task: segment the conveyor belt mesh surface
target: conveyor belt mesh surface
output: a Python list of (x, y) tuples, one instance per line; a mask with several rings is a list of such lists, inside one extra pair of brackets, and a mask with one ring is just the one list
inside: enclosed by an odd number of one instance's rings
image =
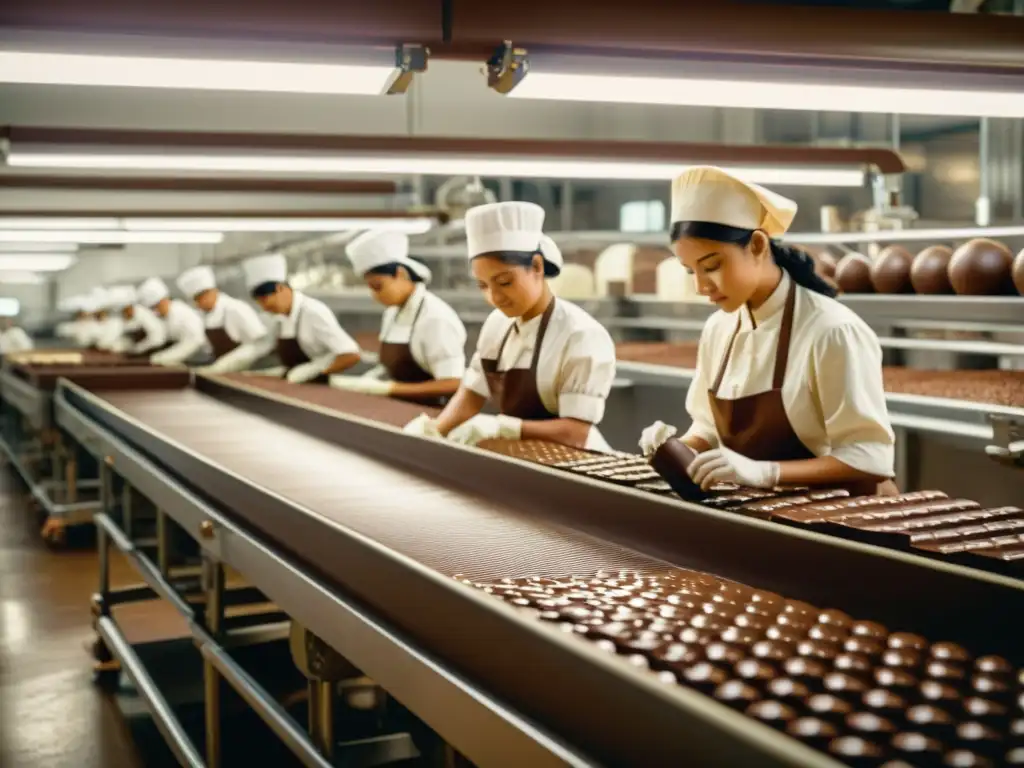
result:
[[(101, 393), (114, 407), (219, 466), (244, 477), (322, 517), (326, 524), (341, 524), (447, 575), (460, 573), (479, 581), (528, 574), (558, 574), (607, 568), (647, 569), (664, 567), (663, 563), (573, 530), (530, 517), (498, 501), (470, 496), (300, 433), (191, 390), (170, 393), (134, 392)], [(263, 519), (257, 524), (272, 536), (288, 525), (286, 520)]]

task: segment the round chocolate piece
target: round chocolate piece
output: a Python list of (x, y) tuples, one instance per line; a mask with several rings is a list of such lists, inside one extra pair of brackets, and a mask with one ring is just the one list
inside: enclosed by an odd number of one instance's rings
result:
[(751, 649), (751, 654), (757, 658), (775, 661), (783, 661), (791, 657), (796, 647), (791, 644), (768, 640), (763, 640), (754, 644)]
[(1012, 270), (1013, 266), (1013, 254), (1004, 244), (988, 239), (980, 238), (969, 241), (957, 248), (949, 264), (948, 271), (950, 281), (956, 293), (962, 295), (1001, 295), (1013, 292)]
[(846, 736), (835, 739), (829, 746), (829, 752), (844, 759), (857, 758), (869, 758), (873, 759), (882, 757), (882, 751), (877, 744), (857, 736)]
[(952, 248), (941, 245), (932, 245), (922, 250), (914, 257), (911, 268), (910, 279), (914, 291), (919, 294), (950, 294), (954, 292), (948, 276), (948, 266), (953, 254)]
[(1016, 719), (1011, 722), (1009, 731), (1012, 737), (1016, 740), (1024, 739), (1024, 719)]
[(700, 662), (684, 670), (683, 675), (684, 680), (688, 683), (697, 686), (712, 686), (716, 687), (727, 681), (728, 677), (725, 671), (707, 662)]
[(894, 749), (905, 754), (935, 758), (941, 754), (943, 748), (940, 742), (923, 734), (915, 732), (898, 733), (893, 737), (891, 744)]
[(848, 702), (838, 697), (831, 694), (817, 694), (810, 697), (806, 700), (806, 705), (809, 710), (819, 717), (831, 720), (835, 720), (843, 718), (852, 711), (852, 705)]
[(924, 651), (928, 646), (928, 641), (920, 635), (904, 632), (897, 632), (889, 636), (887, 644), (891, 649), (905, 649), (917, 651)]
[(968, 742), (983, 743), (989, 743), (1001, 741), (1001, 735), (993, 729), (979, 722), (975, 722), (971, 721), (962, 723), (956, 727), (956, 731), (957, 737)]
[(818, 624), (813, 626), (808, 630), (807, 637), (812, 640), (838, 644), (844, 641), (847, 634), (846, 630), (841, 628), (824, 624)]
[(932, 657), (939, 660), (960, 663), (966, 662), (970, 660), (970, 654), (961, 646), (957, 644), (949, 642), (940, 642), (932, 645), (930, 649), (930, 653)]
[(744, 658), (744, 652), (732, 645), (720, 641), (708, 644), (705, 649), (705, 654), (708, 661), (719, 663), (734, 664)]
[(703, 654), (700, 646), (695, 647), (687, 645), (683, 643), (670, 643), (654, 651), (653, 656), (656, 662), (664, 664), (679, 665), (687, 665), (694, 664), (702, 658)]
[(736, 616), (733, 621), (735, 627), (760, 634), (765, 634), (773, 617), (745, 613)]
[(729, 704), (738, 704), (745, 707), (761, 698), (757, 689), (742, 681), (738, 680), (731, 680), (717, 687), (714, 692), (714, 698)]
[(859, 654), (869, 657), (873, 657), (877, 656), (883, 652), (884, 648), (878, 640), (864, 637), (850, 637), (844, 642), (843, 647), (846, 652)]
[(803, 634), (814, 624), (813, 618), (807, 616), (782, 613), (776, 619), (777, 625), (784, 627), (798, 633)]
[(734, 671), (737, 676), (745, 680), (771, 680), (777, 676), (777, 671), (769, 664), (753, 659), (746, 659), (736, 663), (734, 667)]
[(815, 623), (815, 619), (819, 612), (817, 608), (805, 602), (797, 600), (786, 600), (784, 604), (781, 612), (786, 615), (799, 616), (809, 620), (809, 625)]
[(856, 654), (848, 653), (844, 653), (836, 657), (834, 664), (837, 670), (852, 674), (863, 674), (870, 673), (873, 668), (871, 661), (867, 657)]
[(779, 595), (771, 592), (759, 591), (754, 591), (750, 596), (748, 601), (751, 606), (755, 606), (764, 611), (777, 613), (783, 610), (786, 600)]
[(952, 719), (949, 713), (942, 709), (931, 705), (916, 705), (907, 710), (906, 717), (908, 721), (918, 727), (941, 726), (948, 726), (952, 724)]
[(762, 632), (747, 630), (734, 626), (724, 630), (721, 635), (721, 641), (743, 647), (748, 647), (761, 640), (762, 636)]
[(907, 707), (907, 702), (904, 698), (884, 689), (875, 688), (865, 692), (862, 698), (864, 705), (871, 710), (891, 715), (902, 713)]
[(802, 632), (794, 628), (780, 625), (774, 625), (769, 627), (765, 631), (765, 636), (767, 639), (793, 646), (803, 638)]
[(881, 687), (892, 688), (897, 690), (902, 689), (915, 688), (918, 683), (917, 679), (912, 675), (904, 670), (890, 667), (876, 668), (874, 674), (876, 683)]
[(794, 657), (787, 660), (784, 665), (785, 672), (789, 676), (801, 680), (819, 680), (825, 676), (828, 672), (826, 666), (820, 662), (809, 658)]
[(744, 714), (770, 724), (780, 726), (792, 721), (796, 716), (796, 710), (782, 702), (773, 700), (763, 700), (755, 703), (748, 707)]
[(893, 245), (883, 249), (872, 265), (870, 272), (873, 287), (878, 293), (893, 294), (911, 292), (912, 288), (910, 278), (911, 268), (914, 258), (912, 254), (901, 246)]
[[(806, 685), (790, 678), (782, 677), (770, 681), (767, 686), (768, 692), (774, 697), (778, 699), (792, 701), (801, 701), (809, 695), (809, 690)], [(1024, 726), (1024, 719), (1020, 723)]]
[(995, 675), (975, 675), (972, 679), (972, 685), (975, 691), (988, 696), (999, 696), (1008, 693), (1010, 688), (1006, 677)]
[(1001, 657), (993, 655), (977, 658), (975, 663), (975, 667), (978, 671), (986, 674), (995, 675), (1009, 674), (1013, 672), (1013, 666), (1005, 659)]
[(874, 291), (871, 275), (871, 261), (865, 256), (858, 253), (849, 253), (838, 262), (836, 269), (835, 281), (843, 293), (870, 293)]
[(815, 741), (834, 738), (836, 734), (836, 730), (833, 725), (819, 718), (811, 717), (803, 717), (791, 722), (787, 727), (786, 732), (792, 736), (801, 739)]
[(971, 716), (971, 718), (980, 722), (989, 723), (1000, 720), (1007, 714), (1007, 708), (999, 703), (979, 697), (968, 697), (963, 703), (965, 711)]
[(719, 634), (730, 625), (728, 619), (706, 614), (700, 614), (693, 617), (690, 623), (692, 628), (707, 630), (717, 635)]
[(884, 640), (888, 634), (888, 630), (882, 625), (874, 622), (866, 621), (860, 621), (853, 624), (850, 629), (850, 633), (855, 637), (872, 639), (877, 640)]
[(963, 668), (955, 665), (939, 661), (930, 661), (926, 667), (926, 673), (928, 677), (942, 681), (948, 681), (952, 682), (964, 679), (966, 674)]
[(827, 675), (823, 680), (823, 684), (826, 691), (838, 695), (856, 693), (860, 693), (866, 690), (867, 686), (862, 681), (857, 678), (847, 674), (839, 672), (834, 672)]
[(852, 730), (868, 733), (890, 733), (895, 732), (896, 728), (891, 721), (876, 714), (867, 712), (856, 712), (847, 716), (846, 723)]
[(797, 651), (801, 656), (829, 661), (834, 660), (839, 654), (839, 645), (832, 643), (828, 643), (811, 640), (806, 640), (799, 643), (797, 647)]
[(1012, 278), (1018, 292), (1024, 296), (1024, 248), (1017, 255), (1014, 261), (1012, 271)]
[(679, 634), (678, 639), (683, 643), (689, 645), (706, 645), (715, 640), (721, 632), (710, 629), (703, 629), (690, 626), (683, 629)]
[(851, 626), (853, 622), (850, 616), (838, 610), (828, 610), (820, 612), (817, 619), (819, 624), (834, 627), (840, 629), (847, 629)]
[(920, 654), (915, 651), (890, 648), (882, 654), (882, 661), (886, 666), (911, 669), (919, 665), (921, 660)]
[(956, 688), (949, 685), (932, 680), (927, 680), (921, 684), (919, 689), (923, 698), (932, 702), (953, 702), (960, 698), (960, 695)]
[(943, 765), (952, 768), (989, 768), (993, 765), (987, 758), (967, 750), (957, 749), (946, 754)]

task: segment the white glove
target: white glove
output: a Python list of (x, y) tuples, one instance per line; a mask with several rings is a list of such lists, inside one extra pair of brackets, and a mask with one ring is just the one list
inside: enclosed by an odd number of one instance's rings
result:
[(505, 439), (516, 440), (521, 438), (522, 419), (504, 415), (493, 416), (485, 414), (478, 414), (454, 429), (448, 435), (448, 439), (458, 443), (475, 446), (482, 441), (496, 439)]
[(381, 365), (376, 365), (363, 374), (362, 375), (363, 378), (374, 379), (380, 379), (387, 374), (387, 370), (385, 366)]
[(161, 353), (155, 353), (149, 357), (149, 364), (157, 366), (168, 366), (169, 364), (165, 356)]
[(405, 425), (402, 431), (408, 434), (440, 439), (441, 435), (434, 420), (424, 413)]
[(283, 366), (275, 366), (270, 368), (251, 370), (240, 372), (244, 375), (260, 376), (267, 377), (280, 378), (284, 376), (287, 369)]
[(643, 430), (639, 442), (642, 453), (645, 457), (651, 457), (660, 447), (677, 434), (677, 430), (674, 426), (668, 425), (661, 421), (657, 421)]
[(290, 382), (301, 384), (311, 381), (321, 375), (323, 371), (323, 366), (317, 361), (310, 361), (294, 367), (288, 371), (286, 379)]
[(393, 388), (393, 382), (359, 376), (336, 375), (329, 377), (329, 384), (333, 388), (370, 395), (385, 396), (390, 395)]
[(757, 488), (773, 488), (779, 483), (780, 466), (777, 462), (755, 461), (724, 447), (699, 453), (688, 467), (688, 473), (693, 481), (706, 490), (716, 483), (732, 483), (738, 485)]

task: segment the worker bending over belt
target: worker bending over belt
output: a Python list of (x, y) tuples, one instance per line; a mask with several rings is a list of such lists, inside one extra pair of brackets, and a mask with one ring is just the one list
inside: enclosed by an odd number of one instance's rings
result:
[(116, 351), (123, 351), (133, 355), (150, 355), (168, 346), (167, 333), (164, 322), (151, 310), (138, 304), (138, 291), (132, 286), (115, 286), (109, 290), (111, 312), (119, 311), (123, 322), (123, 330), (120, 345)]
[[(424, 415), (407, 425), (406, 431), (429, 436), (441, 436), (470, 445), (488, 439), (538, 439), (597, 450), (610, 450), (596, 426), (601, 420), (615, 374), (615, 350), (607, 330), (577, 305), (555, 298), (546, 280), (560, 273), (564, 261), (556, 245), (542, 234), (544, 210), (533, 203), (505, 202), (471, 208), (464, 218), (471, 269), (489, 303), (496, 308), (483, 324), (475, 354), (457, 393), (435, 421)], [(479, 413), (489, 398), (501, 412), (497, 417)]]
[(109, 352), (121, 351), (124, 326), (119, 310), (113, 306), (113, 297), (109, 289), (97, 286), (93, 290), (90, 295), (94, 303), (96, 326), (91, 346), (98, 350)]
[(26, 331), (17, 324), (14, 319), (8, 317), (0, 321), (1, 332), (0, 333), (0, 353), (5, 355), (32, 350), (35, 345)]
[[(894, 435), (887, 415), (878, 338), (860, 317), (834, 299), (835, 291), (817, 275), (809, 255), (773, 241), (786, 232), (797, 212), (796, 203), (758, 186), (742, 182), (717, 167), (691, 167), (673, 182), (671, 239), (675, 253), (695, 279), (698, 290), (720, 308), (708, 319), (701, 336), (695, 375), (685, 402), (693, 423), (681, 440), (700, 454), (689, 466), (690, 476), (705, 488), (720, 481), (768, 489), (776, 485), (848, 487), (854, 493), (894, 492)], [(677, 431), (659, 421), (644, 431), (640, 444), (645, 454), (651, 454)]]
[(197, 266), (182, 273), (176, 282), (183, 295), (190, 296), (203, 315), (206, 338), (212, 349), (216, 361), (202, 369), (208, 373), (231, 373), (249, 369), (255, 361), (271, 351), (272, 341), (266, 327), (260, 320), (255, 309), (245, 302), (224, 294), (218, 289), (213, 269), (207, 266)]
[(287, 261), (281, 254), (268, 254), (250, 258), (243, 263), (246, 286), (262, 309), (276, 317), (276, 350), (283, 366), (280, 371), (290, 381), (296, 383), (317, 382), (326, 383), (329, 375), (341, 373), (360, 362), (360, 350), (355, 340), (343, 330), (334, 314), (325, 304), (290, 287), (287, 282)]
[(164, 322), (169, 346), (152, 354), (149, 359), (151, 364), (169, 366), (185, 364), (187, 360), (208, 347), (202, 320), (196, 312), (182, 300), (170, 298), (168, 288), (160, 278), (148, 278), (138, 289), (139, 305), (151, 309)]
[(466, 330), (456, 312), (443, 300), (426, 289), (432, 274), (426, 266), (410, 258), (408, 237), (403, 233), (391, 231), (374, 231), (365, 233), (351, 242), (345, 249), (356, 273), (364, 278), (376, 301), (385, 306), (380, 335), (379, 367), (363, 376), (333, 376), (330, 381), (332, 387), (368, 394), (385, 395), (428, 404), (442, 405), (457, 391), (466, 367)]

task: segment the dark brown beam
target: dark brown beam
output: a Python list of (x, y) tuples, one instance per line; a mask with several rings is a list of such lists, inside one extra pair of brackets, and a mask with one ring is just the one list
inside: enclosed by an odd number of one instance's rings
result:
[(514, 13), (506, 5), (475, 0), (452, 0), (453, 42), (461, 47), (480, 45), (493, 49), (505, 39), (529, 49), (608, 54), (734, 56), (752, 59), (843, 61), (884, 68), (902, 65), (954, 71), (981, 68), (1024, 70), (1024, 18), (990, 15), (868, 10), (834, 7), (788, 7), (773, 3), (718, 0), (711, 2), (665, 2), (661, 0), (632, 0), (625, 4), (587, 0), (516, 0)]
[(389, 195), (398, 192), (397, 182), (382, 180), (350, 180), (239, 178), (161, 177), (126, 177), (26, 175), (0, 174), (0, 188), (63, 190), (187, 192), (274, 194), (353, 195)]
[(872, 167), (883, 173), (901, 173), (906, 169), (899, 155), (891, 150), (875, 148), (818, 147), (786, 145), (747, 145), (622, 141), (585, 141), (427, 137), (352, 136), (296, 134), (276, 134), (49, 128), (10, 126), (0, 131), (17, 151), (18, 144), (94, 147), (108, 151), (140, 149), (238, 151), (242, 152), (289, 151), (334, 153), (449, 154), (502, 157), (565, 158), (602, 160), (611, 159), (689, 163), (736, 163), (770, 165), (803, 165)]

